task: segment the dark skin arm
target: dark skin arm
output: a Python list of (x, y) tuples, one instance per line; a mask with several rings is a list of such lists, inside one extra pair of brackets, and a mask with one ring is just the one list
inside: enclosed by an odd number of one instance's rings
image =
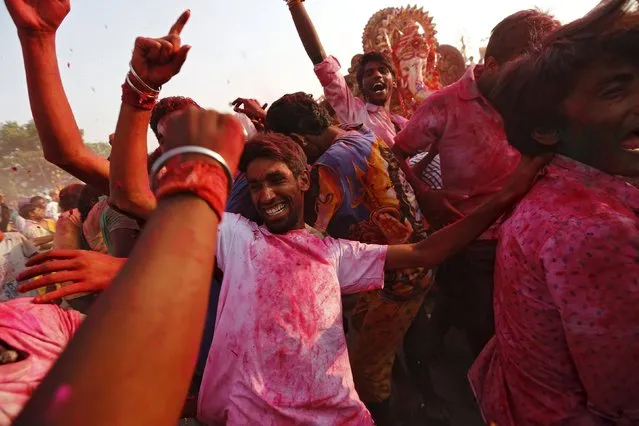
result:
[[(110, 171), (111, 177), (109, 202), (120, 210), (139, 218), (146, 219), (156, 207), (156, 201), (150, 189), (147, 171), (147, 131), (151, 115), (150, 111), (135, 108), (126, 104), (122, 104), (112, 147)], [(131, 63), (138, 76), (150, 87), (157, 89), (167, 82), (179, 72), (186, 59), (190, 47), (181, 45), (180, 34), (190, 16), (190, 11), (186, 10), (171, 27), (168, 36), (156, 39), (140, 37), (136, 39)]]
[[(58, 360), (29, 400), (13, 425), (79, 425), (108, 426), (126, 424), (157, 425), (176, 425), (195, 365), (204, 322), (214, 262), (219, 217), (204, 200), (186, 192), (161, 199), (130, 257), (117, 276), (91, 308), (91, 312)], [(165, 140), (169, 147), (188, 145), (204, 146), (217, 152), (224, 158), (233, 173), (237, 168), (244, 140), (241, 124), (228, 116), (222, 116), (214, 112), (190, 109), (169, 126), (169, 134)], [(119, 356), (104, 356), (113, 350), (116, 344)]]
[(112, 256), (119, 258), (128, 258), (140, 234), (140, 230), (130, 229), (117, 229), (110, 232), (109, 237), (113, 247), (112, 246), (113, 251)]
[(56, 56), (56, 32), (70, 8), (69, 0), (58, 1), (50, 0), (35, 2), (24, 0), (4, 0), (17, 28), (23, 54), (31, 110), (46, 159), (75, 177), (103, 191), (108, 192), (109, 186), (109, 162), (91, 151), (86, 147), (63, 88)]
[(314, 65), (321, 63), (327, 56), (311, 19), (306, 10), (305, 5), (302, 2), (291, 5), (289, 9), (301, 41), (309, 57)]
[(532, 159), (522, 159), (519, 167), (508, 186), (483, 205), (476, 209), (473, 213), (437, 232), (417, 244), (406, 244), (389, 246), (385, 266), (387, 270), (419, 267), (434, 268), (476, 239), (510, 207), (522, 198), (528, 191), (534, 182), (541, 168), (547, 164), (550, 159), (546, 157), (539, 157)]

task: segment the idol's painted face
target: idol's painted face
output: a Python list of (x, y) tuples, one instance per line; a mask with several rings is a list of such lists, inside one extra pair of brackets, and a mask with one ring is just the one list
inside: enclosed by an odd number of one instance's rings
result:
[(276, 234), (282, 234), (294, 229), (304, 228), (304, 194), (310, 187), (309, 173), (305, 171), (298, 176), (294, 175), (287, 165), (283, 162), (265, 158), (260, 158), (253, 161), (248, 165), (246, 174), (252, 201), (258, 213), (269, 230)]
[(563, 154), (610, 174), (626, 176), (639, 176), (639, 65), (612, 61), (601, 61), (583, 69), (577, 77), (575, 88), (562, 105), (562, 112), (568, 124), (559, 132), (560, 140), (558, 151)]

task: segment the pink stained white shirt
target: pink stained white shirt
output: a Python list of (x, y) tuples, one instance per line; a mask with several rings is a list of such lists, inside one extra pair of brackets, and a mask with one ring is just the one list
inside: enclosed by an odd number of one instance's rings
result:
[(639, 190), (625, 181), (565, 157), (557, 157), (547, 169), (547, 174), (538, 182), (501, 227), (496, 264), (494, 297), (496, 334), (473, 365), (469, 377), (486, 420), (502, 426), (527, 425), (639, 425), (639, 280)]
[(198, 419), (209, 424), (248, 425), (373, 425), (372, 418), (355, 391), (342, 322), (341, 294), (350, 294), (382, 288), (387, 247), (319, 237), (305, 230), (296, 230), (278, 236), (238, 215), (226, 213), (218, 233), (217, 264), (224, 273), (215, 331), (200, 389), (198, 405)]
[(31, 298), (17, 298), (0, 304), (0, 342), (25, 354), (25, 358), (14, 363), (0, 365), (0, 426), (10, 425), (64, 349), (84, 318), (82, 314), (76, 311), (63, 309), (54, 304), (33, 304)]
[[(468, 214), (485, 202), (494, 194), (503, 188), (518, 165), (520, 158), (519, 152), (509, 145), (503, 126), (501, 116), (481, 94), (477, 86), (476, 74), (481, 68), (471, 67), (459, 81), (434, 93), (422, 103), (406, 126), (395, 138), (395, 143), (398, 149), (410, 156), (422, 151), (439, 150), (443, 188), (468, 195), (470, 199), (453, 203), (462, 213)], [(481, 239), (495, 239), (498, 226), (494, 225), (482, 235)]]
[(400, 115), (390, 114), (382, 107), (366, 102), (352, 94), (341, 71), (341, 66), (338, 60), (332, 56), (328, 56), (325, 60), (315, 66), (314, 70), (324, 90), (325, 97), (335, 112), (340, 123), (345, 125), (354, 124), (363, 124), (375, 134), (383, 139), (389, 147), (393, 145), (397, 130), (404, 128), (408, 120)]

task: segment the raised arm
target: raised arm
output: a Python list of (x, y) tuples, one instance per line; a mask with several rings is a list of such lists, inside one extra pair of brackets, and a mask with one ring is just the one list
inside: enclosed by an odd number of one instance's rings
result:
[(302, 0), (288, 0), (287, 2), (292, 18), (303, 46), (314, 65), (318, 65), (327, 58), (324, 48), (321, 42), (311, 19), (307, 12)]
[[(174, 159), (158, 186), (159, 202), (132, 254), (118, 275), (91, 308), (91, 312), (57, 362), (37, 389), (13, 425), (81, 425), (108, 426), (123, 424), (176, 425), (195, 365), (206, 311), (214, 260), (219, 216), (223, 210), (228, 183), (219, 164), (205, 156), (192, 155)], [(199, 145), (216, 151), (225, 159), (232, 171), (236, 170), (244, 140), (241, 125), (231, 117), (191, 108), (181, 116), (172, 119), (165, 142), (166, 146)], [(194, 173), (200, 177), (189, 185), (179, 177), (184, 173)], [(116, 346), (118, 356), (108, 356)], [(184, 162), (195, 158), (198, 164)]]
[(56, 32), (70, 9), (70, 0), (43, 0), (36, 2), (26, 0), (4, 0), (18, 30), (18, 34), (22, 47), (30, 104), (34, 120), (43, 148), (44, 156), (47, 160), (79, 179), (105, 192), (109, 190), (109, 162), (86, 147), (63, 88), (56, 56)]
[[(123, 98), (112, 149), (110, 171), (111, 177), (109, 203), (116, 206), (121, 211), (143, 219), (148, 218), (156, 206), (156, 200), (150, 190), (147, 168), (147, 131), (154, 102), (158, 97), (160, 88), (179, 72), (186, 59), (190, 46), (182, 46), (180, 36), (181, 32), (189, 18), (191, 12), (187, 10), (178, 19), (171, 28), (167, 36), (155, 39), (140, 37), (136, 39), (131, 62), (131, 70), (123, 87)], [(137, 91), (143, 92), (145, 96), (140, 95)]]
[(385, 266), (387, 270), (418, 267), (434, 268), (451, 256), (455, 254), (477, 238), (509, 208), (526, 194), (534, 182), (540, 170), (550, 161), (550, 157), (537, 157), (533, 159), (522, 158), (519, 167), (513, 176), (509, 185), (497, 194), (489, 201), (477, 208), (474, 212), (455, 223), (438, 231), (419, 243), (389, 246)]

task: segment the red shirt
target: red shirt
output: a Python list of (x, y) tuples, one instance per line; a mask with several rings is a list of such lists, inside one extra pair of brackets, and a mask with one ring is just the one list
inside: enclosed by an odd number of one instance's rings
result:
[[(405, 127), (395, 138), (395, 144), (406, 154), (413, 155), (419, 152), (439, 148), (443, 188), (469, 195), (468, 200), (456, 203), (456, 207), (464, 213), (468, 214), (505, 186), (520, 161), (520, 153), (508, 144), (500, 115), (480, 93), (476, 82), (475, 67), (471, 67), (459, 81), (436, 92), (424, 101)], [(496, 227), (492, 227), (481, 238), (492, 239), (496, 238)]]
[(499, 426), (520, 425), (570, 425), (639, 424), (639, 219), (639, 190), (625, 181), (565, 157), (557, 157), (548, 168), (548, 172), (517, 207), (511, 217), (501, 226), (495, 273), (495, 311), (496, 333), (470, 370), (470, 379), (486, 420), (496, 422)]

